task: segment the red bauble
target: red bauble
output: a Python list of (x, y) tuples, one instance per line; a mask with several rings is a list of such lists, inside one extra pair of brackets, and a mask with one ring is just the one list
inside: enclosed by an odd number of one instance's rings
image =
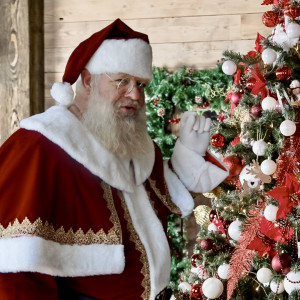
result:
[(202, 299), (203, 294), (202, 289), (202, 285), (200, 284), (194, 284), (191, 289), (191, 296), (196, 299)]
[(209, 219), (212, 223), (213, 221), (217, 216), (217, 212), (215, 210), (211, 210), (211, 212), (209, 214)]
[(246, 87), (250, 90), (252, 90), (255, 85), (256, 81), (256, 79), (252, 77), (248, 79), (246, 83)]
[(261, 117), (262, 115), (262, 108), (260, 104), (257, 104), (253, 105), (250, 109), (250, 114), (256, 119)]
[(241, 158), (237, 157), (239, 156), (232, 155), (227, 157), (226, 156), (223, 161), (226, 166), (228, 167), (229, 171), (229, 176), (225, 179), (229, 180), (234, 176), (235, 176), (239, 175), (243, 167)]
[(236, 105), (238, 105), (240, 101), (240, 98), (241, 100), (243, 94), (240, 92), (234, 92), (233, 94), (232, 92), (231, 98), (231, 102), (235, 104)]
[(286, 80), (290, 79), (292, 73), (291, 69), (287, 66), (281, 66), (283, 67), (278, 67), (276, 70), (276, 77), (280, 80)]
[(199, 254), (193, 254), (191, 257), (190, 261), (191, 261), (192, 266), (196, 268), (199, 264), (200, 256)]
[(203, 239), (202, 241), (201, 239), (200, 245), (201, 249), (206, 250), (204, 251), (209, 251), (213, 249), (214, 244), (212, 240), (210, 239)]
[(279, 18), (279, 16), (277, 12), (273, 11), (266, 11), (262, 16), (262, 23), (267, 27), (273, 27), (277, 25)]
[(288, 16), (293, 21), (298, 17), (300, 16), (300, 8), (295, 6), (294, 6), (291, 5), (287, 7), (284, 11), (284, 15)]
[(278, 254), (273, 257), (271, 264), (273, 269), (278, 273), (287, 274), (290, 270), (291, 263), (292, 261), (292, 257), (288, 254), (284, 253), (282, 254)]
[(213, 147), (220, 148), (224, 146), (225, 144), (225, 139), (223, 135), (219, 133), (214, 134), (211, 138), (211, 144)]

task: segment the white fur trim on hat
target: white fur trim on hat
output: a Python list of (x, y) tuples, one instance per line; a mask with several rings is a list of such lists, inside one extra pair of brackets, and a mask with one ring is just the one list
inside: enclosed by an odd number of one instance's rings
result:
[(123, 39), (106, 39), (93, 55), (87, 64), (86, 67), (91, 74), (112, 73), (124, 73), (151, 80), (152, 76), (152, 50), (150, 45), (141, 39), (131, 39), (127, 40)]
[(63, 82), (55, 82), (50, 90), (50, 93), (54, 100), (55, 100), (61, 104), (67, 106), (71, 105), (73, 103), (74, 97), (74, 92), (70, 83), (66, 82), (62, 83)]

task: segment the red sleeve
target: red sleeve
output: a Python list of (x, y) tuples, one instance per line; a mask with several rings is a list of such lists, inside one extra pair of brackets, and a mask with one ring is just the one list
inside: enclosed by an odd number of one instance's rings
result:
[(2, 273), (0, 276), (0, 300), (5, 300), (58, 300), (57, 286), (55, 278), (51, 276), (43, 274), (35, 273)]

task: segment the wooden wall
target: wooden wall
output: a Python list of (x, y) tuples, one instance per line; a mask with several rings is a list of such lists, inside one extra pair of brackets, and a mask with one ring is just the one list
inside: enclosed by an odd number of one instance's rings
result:
[(73, 50), (79, 43), (104, 27), (118, 17), (134, 29), (148, 34), (153, 48), (154, 57), (153, 64), (157, 66), (164, 66), (171, 70), (178, 68), (184, 65), (199, 69), (213, 68), (221, 57), (224, 50), (231, 49), (244, 54), (253, 49), (257, 31), (264, 36), (270, 35), (270, 29), (264, 26), (261, 21), (262, 12), (272, 8), (268, 6), (261, 6), (262, 0), (149, 0), (145, 1), (133, 0), (71, 0), (67, 1), (57, 0), (45, 0), (45, 87), (46, 107), (51, 105), (49, 90), (54, 81), (60, 81), (68, 58)]

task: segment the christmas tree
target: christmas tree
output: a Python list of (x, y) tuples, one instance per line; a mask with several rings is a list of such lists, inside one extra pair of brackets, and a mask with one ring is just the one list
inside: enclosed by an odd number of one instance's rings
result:
[[(174, 293), (175, 299), (300, 299), (300, 246), (298, 240), (300, 233), (300, 120), (299, 112), (300, 100), (300, 1), (284, 0), (265, 0), (262, 5), (272, 5), (272, 9), (263, 14), (262, 21), (265, 26), (270, 27), (270, 35), (264, 38), (258, 33), (254, 49), (244, 55), (230, 51), (225, 51), (221, 63), (223, 72), (230, 77), (234, 76), (233, 84), (223, 99), (230, 107), (217, 110), (217, 120), (213, 121), (211, 132), (211, 150), (229, 167), (229, 176), (221, 185), (206, 195), (211, 199), (212, 207), (200, 205), (194, 211), (200, 229), (195, 247), (190, 263), (181, 274), (179, 287)], [(213, 99), (211, 107), (218, 107)]]

